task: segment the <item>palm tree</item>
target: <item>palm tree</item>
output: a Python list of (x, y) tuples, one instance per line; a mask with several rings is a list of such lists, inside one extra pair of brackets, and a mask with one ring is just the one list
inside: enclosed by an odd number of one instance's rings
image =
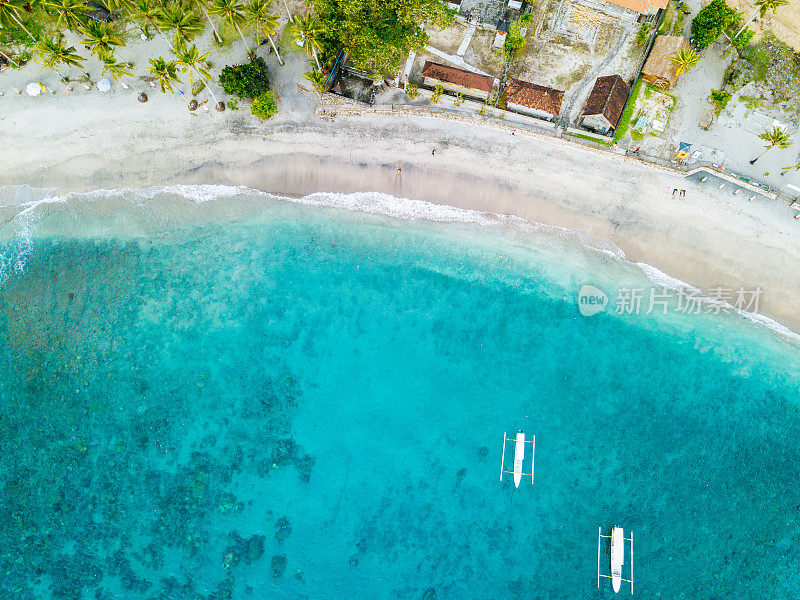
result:
[(23, 29), (31, 39), (34, 42), (36, 42), (36, 38), (25, 26), (20, 19), (19, 10), (25, 4), (19, 0), (0, 0), (0, 29), (4, 28), (3, 22), (13, 21)]
[(318, 70), (322, 70), (318, 59), (317, 52), (321, 47), (318, 38), (321, 32), (316, 16), (310, 13), (303, 17), (295, 17), (295, 28), (293, 32), (295, 41), (302, 44), (306, 54), (313, 57), (316, 63)]
[(166, 61), (163, 56), (156, 59), (150, 59), (151, 65), (149, 71), (159, 82), (162, 93), (166, 93), (167, 89), (171, 93), (175, 93), (171, 83), (183, 83), (178, 77), (176, 72), (177, 66), (175, 61)]
[(167, 42), (171, 47), (172, 43), (166, 36), (158, 24), (158, 18), (160, 14), (160, 6), (156, 0), (131, 0), (131, 4), (134, 16), (139, 19), (143, 20), (146, 24), (154, 26), (158, 32)]
[(213, 32), (217, 43), (222, 44), (222, 38), (219, 34), (214, 24), (207, 11), (207, 7), (208, 3), (207, 0), (193, 0), (203, 13), (208, 22), (211, 26)]
[(0, 52), (0, 56), (4, 57), (7, 60), (17, 68), (19, 68), (19, 63), (14, 60), (8, 55), (1, 51)]
[(799, 153), (795, 163), (792, 165), (786, 167), (782, 167), (782, 170), (781, 174), (782, 176), (786, 174), (787, 172), (795, 170), (800, 170), (800, 155)]
[(773, 127), (773, 129), (764, 131), (759, 137), (767, 142), (765, 149), (760, 155), (750, 161), (751, 166), (762, 156), (771, 149), (776, 146), (782, 149), (786, 148), (791, 144), (790, 135), (778, 127)]
[(187, 5), (180, 1), (170, 3), (168, 7), (160, 9), (156, 19), (161, 29), (166, 30), (174, 30), (174, 44), (176, 47), (179, 41), (185, 42), (192, 40), (196, 35), (202, 32), (204, 28), (204, 24), (201, 18)]
[[(107, 53), (102, 58), (103, 65), (102, 74), (109, 74), (116, 82), (124, 78), (129, 81), (133, 76), (129, 68), (132, 67), (132, 63), (117, 62), (113, 54)], [(139, 90), (132, 82), (130, 85), (138, 94), (138, 100), (145, 103), (148, 99), (146, 92)], [(128, 88), (124, 80), (122, 83), (123, 87)]]
[(125, 46), (125, 41), (117, 35), (116, 28), (110, 23), (102, 22), (90, 19), (83, 26), (83, 32), (87, 39), (80, 40), (80, 43), (89, 46), (90, 50), (93, 54), (103, 55), (112, 51), (112, 46)]
[(681, 74), (687, 70), (687, 69), (696, 65), (702, 60), (694, 49), (683, 47), (675, 55), (670, 57), (670, 60), (677, 65), (676, 72), (676, 76)]
[(70, 90), (68, 74), (69, 68), (82, 66), (84, 58), (75, 53), (75, 47), (67, 46), (67, 43), (62, 33), (58, 32), (55, 38), (43, 38), (37, 42), (36, 49), (45, 67), (49, 69), (57, 70), (59, 66), (63, 65), (67, 67), (67, 74), (60, 77)]
[(207, 60), (210, 52), (201, 55), (195, 44), (188, 48), (183, 42), (176, 46), (175, 52), (177, 60), (177, 64), (182, 66), (181, 72), (188, 72), (189, 78), (190, 90), (192, 87), (192, 70), (203, 80), (209, 80), (205, 87), (209, 92), (216, 103), (217, 110), (224, 110), (224, 103), (218, 100), (209, 84), (212, 77), (210, 71), (210, 66)]
[(313, 84), (315, 91), (320, 92), (324, 91), (327, 77), (324, 73), (315, 69), (315, 70), (310, 71), (303, 73), (303, 77), (308, 80)]
[(278, 59), (279, 62), (282, 66), (284, 63), (272, 38), (279, 24), (278, 19), (278, 15), (272, 15), (269, 11), (271, 0), (251, 0), (244, 8), (247, 15), (247, 21), (248, 25), (253, 26), (255, 31), (256, 43), (260, 44), (259, 34), (262, 27)]
[(88, 9), (83, 0), (42, 0), (42, 3), (45, 8), (56, 11), (58, 15), (56, 22), (56, 28), (59, 29), (65, 28), (75, 32), (83, 25)]
[(250, 49), (243, 34), (242, 25), (246, 25), (246, 18), (243, 5), (237, 0), (214, 0), (209, 10), (210, 13), (221, 17), (235, 27), (239, 33), (246, 48), (249, 55)]
[(738, 37), (755, 17), (757, 12), (763, 20), (768, 11), (776, 12), (778, 7), (789, 4), (789, 0), (755, 0), (756, 7), (751, 15), (739, 31), (734, 38)]

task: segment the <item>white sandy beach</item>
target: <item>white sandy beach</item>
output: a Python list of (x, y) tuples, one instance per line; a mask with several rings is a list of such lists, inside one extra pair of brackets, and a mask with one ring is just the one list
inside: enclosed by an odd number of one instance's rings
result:
[[(715, 287), (764, 289), (759, 311), (800, 332), (800, 224), (785, 202), (721, 193), (670, 173), (613, 154), (538, 135), (417, 116), (362, 116), (323, 121), (312, 116), (317, 96), (296, 90), (304, 62), (294, 59), (284, 69), (272, 68), (274, 85), (282, 101), (279, 117), (263, 125), (250, 115), (246, 104), (238, 111), (188, 113), (185, 96), (163, 95), (151, 89), (148, 104), (138, 104), (134, 92), (116, 85), (111, 93), (59, 91), (34, 98), (9, 92), (8, 72), (0, 76), (0, 135), (4, 149), (0, 161), (0, 185), (24, 184), (57, 189), (61, 192), (185, 183), (240, 184), (275, 193), (304, 194), (316, 191), (375, 191), (471, 209), (510, 214), (552, 225), (584, 230), (594, 240), (606, 239), (622, 249), (629, 260), (648, 263), (670, 275), (705, 290)], [(14, 74), (20, 86), (40, 72), (32, 65)], [(687, 189), (686, 199), (671, 193), (674, 188)], [(56, 74), (50, 74), (50, 83), (57, 87)]]

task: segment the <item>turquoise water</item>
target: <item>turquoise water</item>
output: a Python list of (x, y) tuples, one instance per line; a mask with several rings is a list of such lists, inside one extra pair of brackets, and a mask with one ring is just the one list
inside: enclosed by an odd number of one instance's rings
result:
[[(252, 193), (203, 190), (192, 196), (161, 190), (80, 196), (31, 208), (3, 226), (0, 298), (0, 588), (3, 598), (209, 600), (261, 598), (372, 599), (611, 598), (610, 584), (596, 588), (597, 528), (617, 524), (635, 532), (635, 596), (647, 598), (794, 598), (800, 583), (800, 495), (796, 485), (800, 453), (800, 352), (795, 344), (738, 316), (579, 316), (576, 301), (579, 286), (650, 285), (637, 268), (606, 253), (588, 251), (568, 237), (504, 226), (405, 220), (276, 200)], [(536, 434), (536, 484), (498, 482), (502, 432)]]

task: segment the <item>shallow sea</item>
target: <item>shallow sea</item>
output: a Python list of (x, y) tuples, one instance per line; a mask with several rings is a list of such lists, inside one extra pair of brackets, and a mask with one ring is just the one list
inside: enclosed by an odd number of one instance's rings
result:
[[(597, 589), (597, 529), (618, 525), (634, 532), (635, 596), (667, 599), (796, 598), (800, 583), (800, 490), (800, 350), (796, 339), (730, 311), (678, 314), (674, 296), (667, 314), (616, 314), (612, 307), (589, 318), (578, 313), (577, 292), (586, 283), (605, 291), (661, 287), (607, 244), (592, 250), (582, 236), (506, 219), (369, 194), (283, 199), (244, 189), (208, 186), (103, 192), (65, 197), (25, 188), (2, 190), (6, 218), (0, 230), (0, 585), (3, 599), (246, 600), (250, 598), (407, 599), (612, 598), (609, 582)], [(535, 484), (499, 481), (502, 435), (520, 430), (536, 437)]]

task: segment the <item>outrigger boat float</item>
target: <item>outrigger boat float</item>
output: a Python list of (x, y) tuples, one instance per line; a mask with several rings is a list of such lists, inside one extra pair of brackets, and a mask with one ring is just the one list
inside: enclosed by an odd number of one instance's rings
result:
[[(597, 576), (597, 586), (600, 587), (600, 578), (603, 577), (611, 579), (614, 592), (619, 592), (622, 582), (630, 583), (631, 594), (633, 594), (633, 533), (631, 530), (629, 538), (625, 538), (623, 528), (616, 526), (612, 528), (611, 535), (602, 535), (602, 527), (598, 528)], [(610, 561), (611, 575), (601, 574), (600, 558), (601, 550), (601, 538), (605, 538), (610, 539)], [(629, 579), (622, 578), (622, 569), (624, 564), (625, 544), (626, 541), (630, 543), (630, 554)]]
[[(502, 482), (504, 473), (509, 474), (513, 474), (515, 487), (518, 488), (523, 475), (531, 477), (531, 485), (534, 481), (535, 439), (535, 434), (532, 440), (526, 440), (524, 434), (521, 430), (516, 434), (516, 438), (507, 438), (504, 431), (503, 438), (502, 455), (501, 459), (500, 480)], [(505, 452), (507, 442), (515, 442), (514, 459), (513, 471), (505, 470)], [(531, 457), (531, 473), (523, 473), (523, 464), (525, 456), (525, 444), (529, 442), (532, 446)]]

